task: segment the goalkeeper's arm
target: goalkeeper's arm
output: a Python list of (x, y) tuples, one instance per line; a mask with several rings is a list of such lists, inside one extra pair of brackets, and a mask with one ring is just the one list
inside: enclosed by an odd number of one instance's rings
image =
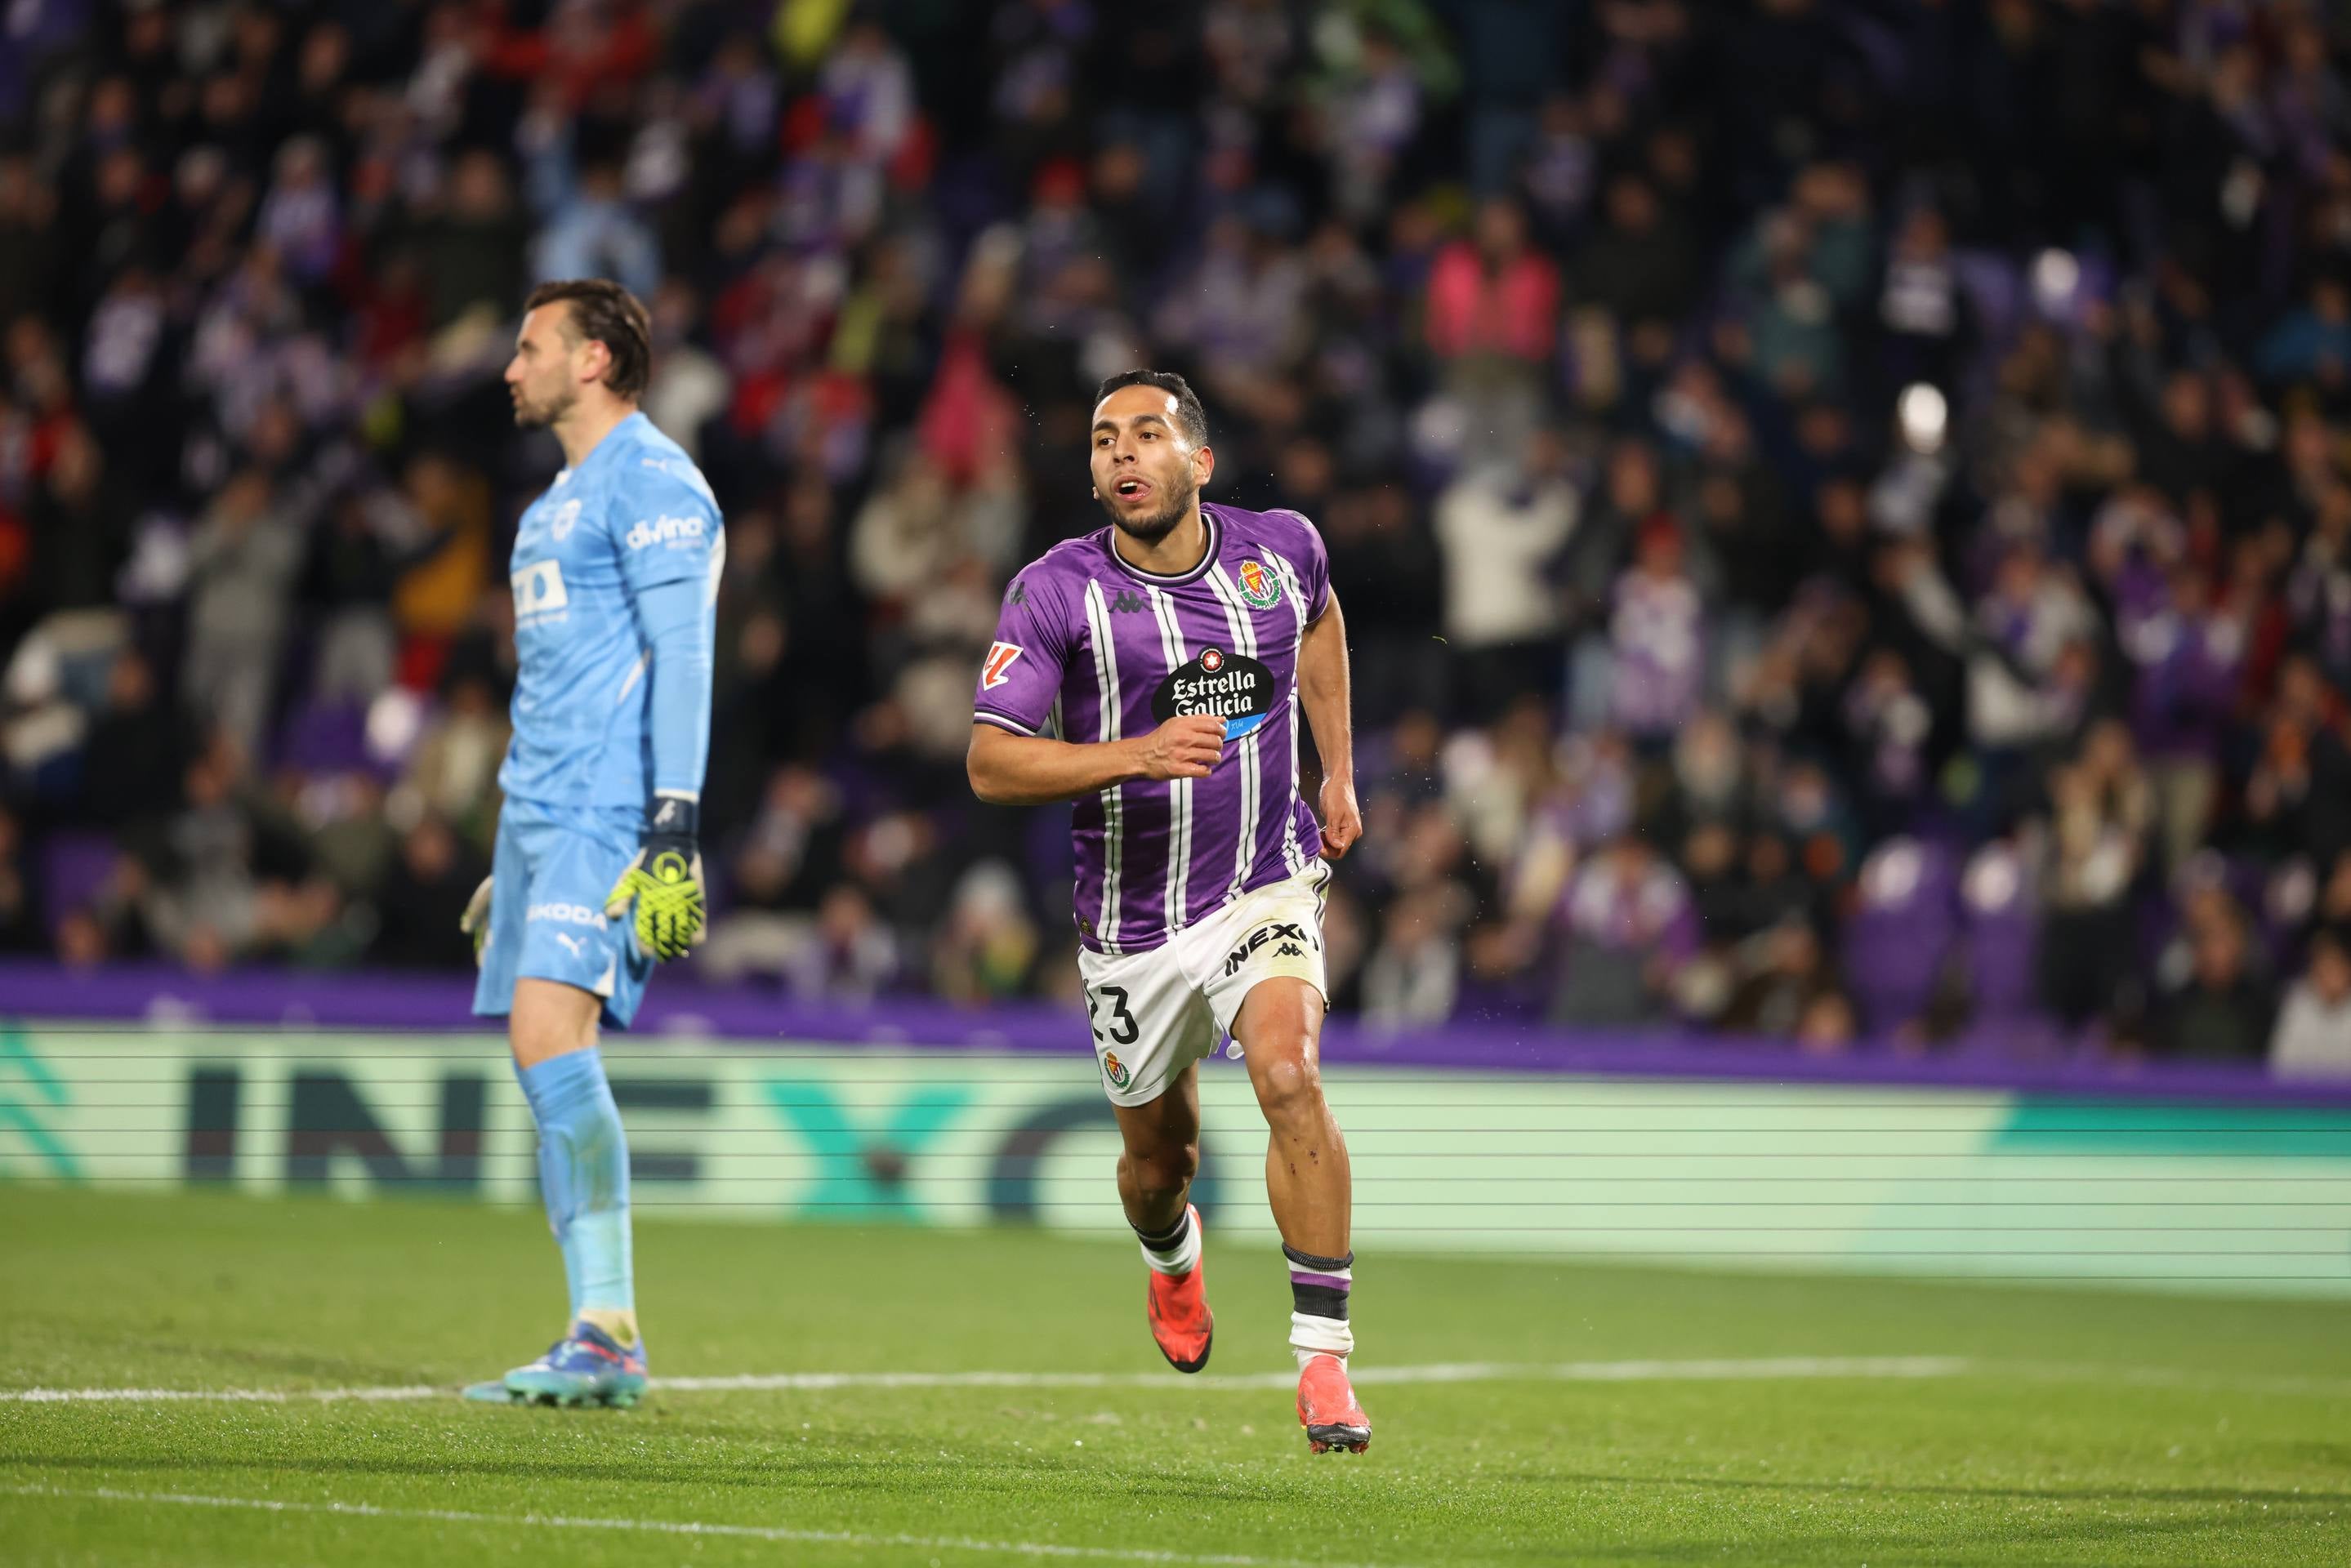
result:
[(649, 722), (654, 782), (640, 853), (613, 889), (605, 910), (610, 918), (632, 917), (634, 938), (643, 950), (664, 961), (681, 956), (702, 937), (705, 913), (702, 867), (698, 848), (698, 804), (710, 744), (716, 609), (705, 580), (686, 578), (639, 589), (634, 608), (649, 653)]

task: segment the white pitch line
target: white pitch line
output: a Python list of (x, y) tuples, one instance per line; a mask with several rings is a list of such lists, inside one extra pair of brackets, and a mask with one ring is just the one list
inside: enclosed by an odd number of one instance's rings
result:
[[(1553, 1363), (1474, 1362), (1362, 1367), (1352, 1372), (1353, 1382), (1364, 1386), (1530, 1380), (1590, 1383), (1853, 1378), (1936, 1378), (1960, 1376), (1974, 1366), (1967, 1358), (1945, 1356), (1661, 1359)], [(651, 1391), (674, 1393), (949, 1388), (1066, 1389), (1288, 1389), (1297, 1381), (1295, 1372), (1204, 1376), (1181, 1379), (1164, 1372), (1125, 1374), (977, 1371), (970, 1372), (815, 1372), (652, 1378)], [(397, 1402), (450, 1397), (456, 1390), (441, 1385), (300, 1390), (111, 1388), (0, 1390), (0, 1403), (112, 1403), (215, 1402), (295, 1404), (317, 1401)]]
[(281, 1404), (336, 1401), (389, 1402), (447, 1397), (455, 1390), (436, 1385), (402, 1386), (332, 1388), (304, 1390), (236, 1389), (94, 1388), (64, 1389), (37, 1388), (0, 1391), (0, 1402), (41, 1403), (133, 1403), (214, 1402)]
[(131, 1490), (108, 1488), (69, 1489), (34, 1485), (0, 1485), (0, 1494), (62, 1501), (86, 1501), (371, 1518), (411, 1521), (647, 1532), (659, 1534), (739, 1538), (792, 1544), (966, 1552), (1044, 1558), (1192, 1565), (1201, 1568), (1318, 1568), (1301, 1560), (1155, 1550), (1080, 1546), (1049, 1542), (858, 1532), (701, 1521), (535, 1514), (503, 1514), (452, 1510), (402, 1508), (330, 1501), (313, 1501)]

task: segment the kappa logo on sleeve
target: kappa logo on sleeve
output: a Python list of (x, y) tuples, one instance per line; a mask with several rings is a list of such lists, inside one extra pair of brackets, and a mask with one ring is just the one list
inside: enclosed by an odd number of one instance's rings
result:
[(1026, 650), (1019, 646), (998, 641), (993, 643), (984, 661), (981, 680), (982, 690), (988, 690), (1008, 682), (1011, 667)]

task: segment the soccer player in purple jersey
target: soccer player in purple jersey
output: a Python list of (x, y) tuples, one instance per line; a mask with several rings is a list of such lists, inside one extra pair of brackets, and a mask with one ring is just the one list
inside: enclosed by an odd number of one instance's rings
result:
[[(998, 805), (1072, 801), (1080, 964), (1104, 1087), (1123, 1135), (1118, 1190), (1150, 1270), (1147, 1314), (1155, 1343), (1178, 1371), (1197, 1372), (1208, 1360), (1214, 1323), (1204, 1295), (1200, 1220), (1187, 1195), (1199, 1161), (1196, 1065), (1228, 1032), (1240, 1046), (1270, 1135), (1265, 1174), (1294, 1290), (1290, 1341), (1301, 1368), (1298, 1410), (1313, 1451), (1364, 1449), (1371, 1428), (1350, 1387), (1351, 1179), (1344, 1137), (1322, 1098), (1318, 1035), (1327, 1002), (1320, 914), (1331, 867), (1363, 831), (1353, 786), (1347, 649), (1321, 537), (1304, 516), (1200, 504), (1215, 463), (1201, 403), (1179, 375), (1136, 369), (1102, 382), (1092, 424), (1092, 488), (1112, 525), (1056, 546), (1016, 576), (980, 675), (967, 770), (976, 794)], [(1299, 795), (1296, 742), (1301, 706), (1324, 766), (1321, 823)]]

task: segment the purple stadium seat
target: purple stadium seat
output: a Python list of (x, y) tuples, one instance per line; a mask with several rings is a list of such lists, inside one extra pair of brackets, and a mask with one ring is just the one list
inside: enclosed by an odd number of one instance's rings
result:
[(42, 846), (44, 889), (43, 917), (46, 929), (54, 932), (68, 914), (94, 902), (110, 877), (119, 854), (111, 836), (101, 832), (62, 830), (49, 835)]
[(1952, 859), (1940, 847), (1905, 836), (1883, 841), (1865, 860), (1858, 879), (1858, 906), (1845, 930), (1846, 980), (1870, 1033), (1886, 1033), (1915, 1018), (1926, 1008), (1958, 929)]
[(1976, 1017), (1983, 1026), (2002, 1028), (2037, 1017), (2034, 965), (2038, 931), (2037, 903), (2025, 863), (2011, 845), (1997, 842), (1985, 846), (1970, 861), (1961, 878), (1960, 897)]
[(288, 717), (278, 736), (277, 763), (307, 774), (338, 774), (368, 771), (367, 715), (364, 708), (348, 703), (306, 704)]

